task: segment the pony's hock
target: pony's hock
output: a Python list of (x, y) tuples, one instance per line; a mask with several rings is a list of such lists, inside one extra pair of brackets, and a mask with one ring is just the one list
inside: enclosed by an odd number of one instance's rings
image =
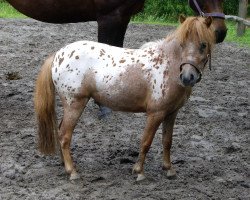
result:
[[(132, 112), (146, 112), (147, 116), (145, 128), (142, 136), (138, 160), (133, 167), (133, 171), (138, 174), (138, 180), (144, 179), (144, 162), (156, 132), (161, 123), (163, 124), (162, 142), (163, 146), (163, 167), (167, 172), (168, 177), (173, 177), (176, 173), (170, 159), (170, 150), (172, 143), (172, 136), (174, 123), (179, 109), (184, 105), (191, 93), (193, 85), (197, 83), (200, 79), (199, 73), (203, 72), (207, 62), (206, 62), (215, 41), (213, 30), (211, 26), (212, 18), (192, 17), (188, 18), (180, 17), (181, 24), (179, 28), (165, 39), (155, 42), (151, 42), (138, 49), (120, 48), (101, 43), (89, 41), (81, 41), (75, 42), (64, 47), (48, 58), (43, 65), (37, 80), (34, 98), (35, 109), (38, 123), (39, 147), (41, 152), (46, 154), (55, 153), (55, 138), (59, 139), (61, 150), (66, 172), (70, 174), (70, 179), (74, 179), (78, 177), (77, 173), (75, 169), (70, 151), (70, 145), (74, 128), (77, 122), (90, 98), (93, 98), (99, 105), (103, 105), (109, 107), (113, 110)], [(58, 94), (62, 102), (64, 114), (58, 131), (56, 126), (55, 105), (55, 91)], [(186, 79), (179, 79), (182, 75)], [(58, 133), (58, 137), (53, 136)]]

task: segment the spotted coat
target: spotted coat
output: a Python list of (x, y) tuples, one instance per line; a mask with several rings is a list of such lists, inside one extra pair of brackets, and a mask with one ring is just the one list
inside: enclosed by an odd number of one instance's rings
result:
[[(119, 93), (128, 92), (128, 85), (124, 76), (132, 76), (136, 78), (144, 80), (147, 84), (147, 89), (150, 89), (154, 100), (158, 100), (162, 98), (166, 92), (167, 86), (169, 62), (167, 59), (163, 59), (162, 52), (157, 50), (154, 45), (140, 49), (130, 49), (115, 47), (100, 43), (89, 41), (79, 41), (68, 45), (58, 51), (55, 56), (52, 67), (52, 75), (53, 81), (58, 92), (66, 98), (69, 105), (75, 96), (82, 91), (84, 84), (89, 84), (88, 82), (94, 82), (95, 86), (94, 87), (95, 91), (105, 91), (106, 95), (114, 96), (115, 95), (119, 96)], [(135, 84), (137, 80), (131, 80), (131, 84)], [(85, 80), (89, 78), (87, 82)]]

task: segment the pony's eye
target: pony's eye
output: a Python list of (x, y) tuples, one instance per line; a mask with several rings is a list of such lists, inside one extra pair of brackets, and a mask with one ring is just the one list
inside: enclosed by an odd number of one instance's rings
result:
[(200, 49), (202, 49), (202, 50), (206, 48), (207, 46), (208, 45), (204, 42), (203, 41), (200, 45)]

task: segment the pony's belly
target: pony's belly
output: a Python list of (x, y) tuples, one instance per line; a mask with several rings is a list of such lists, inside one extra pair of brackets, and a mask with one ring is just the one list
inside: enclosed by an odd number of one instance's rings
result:
[(146, 110), (146, 100), (145, 96), (142, 92), (134, 93), (130, 91), (126, 90), (103, 90), (103, 91), (92, 94), (92, 98), (97, 102), (102, 105), (106, 106), (116, 111), (139, 112), (145, 112)]

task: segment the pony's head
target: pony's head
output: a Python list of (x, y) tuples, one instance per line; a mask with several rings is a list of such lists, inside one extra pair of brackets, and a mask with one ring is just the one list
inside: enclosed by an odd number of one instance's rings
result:
[(211, 50), (215, 42), (215, 37), (213, 31), (211, 27), (212, 19), (211, 17), (206, 18), (200, 17), (191, 17), (185, 18), (184, 16), (180, 16), (181, 25), (174, 34), (180, 44), (181, 52), (180, 78), (181, 81), (184, 86), (192, 86), (201, 80), (202, 73), (207, 63), (210, 59)]

